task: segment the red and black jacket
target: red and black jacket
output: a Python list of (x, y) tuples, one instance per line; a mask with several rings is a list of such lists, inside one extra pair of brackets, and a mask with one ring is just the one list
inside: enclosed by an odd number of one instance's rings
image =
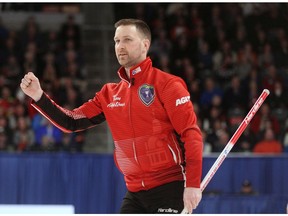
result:
[[(119, 169), (124, 175), (125, 180), (128, 190), (134, 192), (142, 190), (146, 190), (172, 181), (181, 180), (186, 180), (186, 187), (200, 187), (201, 176), (202, 172), (202, 138), (200, 130), (197, 124), (197, 118), (194, 112), (190, 96), (184, 81), (180, 78), (164, 72), (158, 69), (153, 67), (150, 58), (148, 58), (130, 70), (130, 80), (128, 79), (124, 67), (120, 68), (118, 72), (121, 79), (120, 83), (111, 83), (105, 84), (101, 90), (96, 93), (95, 97), (74, 110), (68, 110), (59, 106), (44, 93), (38, 102), (32, 102), (32, 106), (35, 108), (47, 118), (56, 126), (65, 132), (80, 131), (96, 125), (106, 120), (110, 128), (114, 141), (115, 147), (114, 154), (115, 162)], [(185, 153), (185, 159), (175, 134), (175, 132), (180, 135), (180, 139), (184, 143)], [(185, 160), (185, 168), (183, 165)]]

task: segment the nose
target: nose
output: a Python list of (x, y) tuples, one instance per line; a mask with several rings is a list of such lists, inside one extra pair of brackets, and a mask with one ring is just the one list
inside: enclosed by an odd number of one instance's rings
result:
[(115, 51), (116, 53), (120, 53), (125, 51), (125, 46), (124, 46), (122, 42), (122, 44), (120, 43), (117, 45), (115, 45)]
[(120, 41), (119, 42), (115, 44), (115, 49), (116, 47), (119, 51), (120, 50), (124, 48), (124, 43)]

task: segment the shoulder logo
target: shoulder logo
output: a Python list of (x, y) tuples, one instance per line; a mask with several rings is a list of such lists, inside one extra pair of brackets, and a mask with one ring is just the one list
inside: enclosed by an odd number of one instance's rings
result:
[(143, 84), (145, 85), (140, 86), (138, 90), (138, 95), (140, 99), (146, 106), (150, 106), (153, 102), (155, 97), (155, 91), (154, 86), (147, 84)]
[(190, 96), (186, 96), (179, 99), (176, 99), (176, 107), (185, 103), (189, 102), (190, 100)]

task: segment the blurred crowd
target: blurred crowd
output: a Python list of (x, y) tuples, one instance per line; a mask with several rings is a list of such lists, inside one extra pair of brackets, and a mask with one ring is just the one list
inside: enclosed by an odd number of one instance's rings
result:
[[(145, 20), (151, 28), (152, 34), (152, 43), (149, 55), (157, 68), (184, 78), (191, 95), (191, 99), (198, 117), (198, 123), (203, 133), (204, 153), (221, 152), (264, 88), (269, 90), (270, 94), (240, 138), (232, 151), (237, 152), (272, 153), (288, 152), (288, 90), (288, 4), (284, 3), (139, 3), (119, 4), (115, 3), (115, 19), (131, 17)], [(30, 17), (19, 32), (0, 24), (0, 150), (10, 151), (82, 151), (85, 140), (85, 133), (64, 134), (48, 122), (29, 105), (29, 100), (19, 89), (20, 80), (27, 71), (34, 71), (41, 81), (44, 89), (58, 104), (70, 109), (80, 105), (83, 101), (81, 95), (85, 90), (85, 76), (82, 70), (84, 64), (81, 53), (81, 28), (75, 22), (73, 16), (67, 16), (67, 21), (63, 23), (59, 31), (41, 32), (34, 17)]]
[(81, 29), (75, 22), (74, 15), (67, 15), (67, 20), (63, 23), (58, 31), (52, 30), (43, 32), (34, 16), (30, 16), (20, 30), (10, 29), (3, 25), (3, 21), (0, 19), (0, 128), (0, 151), (61, 151), (78, 152), (82, 151), (85, 139), (85, 135), (81, 133), (64, 134), (38, 113), (35, 109), (30, 106), (30, 99), (23, 94), (19, 87), (20, 81), (28, 71), (34, 72), (41, 82), (42, 88), (50, 95), (52, 99), (65, 108), (73, 108), (82, 104), (82, 94), (85, 89), (83, 71), (83, 61), (81, 53)]

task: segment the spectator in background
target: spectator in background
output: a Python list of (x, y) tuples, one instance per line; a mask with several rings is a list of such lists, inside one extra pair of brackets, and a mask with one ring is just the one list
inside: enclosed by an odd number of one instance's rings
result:
[(171, 68), (170, 70), (171, 65), (169, 60), (169, 56), (164, 54), (165, 55), (161, 55), (159, 59), (160, 60), (156, 59), (159, 61), (158, 65), (160, 69), (161, 67), (161, 70), (168, 71), (166, 72), (171, 73)]
[[(237, 142), (237, 145), (234, 146), (232, 150), (232, 151), (237, 152), (252, 152), (253, 149), (257, 141), (256, 137), (251, 131), (251, 125), (249, 124), (246, 129), (245, 129)], [(233, 132), (234, 134), (234, 131)]]
[(282, 82), (283, 82), (283, 78), (277, 69), (274, 64), (272, 64), (266, 69), (268, 70), (263, 71), (264, 73), (264, 75), (262, 79), (262, 84), (263, 88), (270, 89), (268, 90), (272, 90), (276, 87), (274, 86), (277, 81)]
[(255, 80), (251, 80), (251, 82), (250, 80), (247, 87), (248, 91), (248, 106), (250, 107), (254, 106), (253, 105), (256, 101), (259, 96), (261, 88)]
[(210, 108), (209, 109), (209, 121), (213, 122), (217, 119), (218, 119), (224, 122), (226, 121), (226, 114), (225, 116), (222, 107), (222, 100), (221, 96), (217, 95), (214, 95), (212, 99)]
[(257, 136), (264, 133), (268, 127), (272, 129), (276, 135), (279, 135), (280, 129), (279, 123), (277, 119), (273, 116), (272, 116), (270, 107), (268, 103), (266, 101), (260, 108), (258, 112), (256, 114), (251, 121), (251, 129), (253, 133)]
[(196, 102), (199, 103), (200, 101), (201, 94), (202, 92), (200, 88), (200, 79), (196, 79), (192, 81), (188, 84), (188, 89), (191, 96), (191, 100)]
[(35, 136), (35, 144), (32, 148), (32, 150), (41, 151), (55, 151), (61, 145), (62, 137), (62, 131), (53, 125), (44, 117), (41, 114), (37, 113), (32, 120), (32, 126)]
[(226, 86), (227, 83), (235, 73), (236, 72), (235, 68), (237, 61), (237, 55), (235, 51), (231, 48), (231, 43), (227, 40), (226, 39), (221, 46), (221, 50), (217, 50), (213, 55), (213, 70), (215, 71), (217, 80), (221, 86)]
[(164, 55), (166, 56), (171, 54), (172, 44), (170, 40), (168, 39), (166, 30), (164, 29), (160, 29), (156, 38), (152, 43), (151, 47), (149, 51), (149, 55), (151, 55), (158, 60), (159, 59)]
[(207, 132), (207, 138), (206, 140), (207, 142), (212, 144), (212, 152), (214, 152), (220, 150), (215, 147), (216, 146), (219, 139), (219, 135), (224, 131), (226, 131), (227, 127), (226, 123), (218, 119), (217, 119), (213, 122), (213, 125), (209, 126), (210, 127), (204, 125), (207, 123), (203, 122), (203, 127)]
[[(195, 31), (193, 35), (192, 34), (191, 49), (190, 57), (193, 62), (193, 63), (197, 64), (197, 59), (199, 59), (198, 54), (201, 53), (207, 56), (207, 54), (209, 54), (208, 50), (210, 50), (209, 44), (208, 42), (208, 38), (207, 38), (205, 29), (203, 25), (203, 22), (199, 22), (197, 26), (195, 27)], [(195, 59), (195, 61), (193, 61), (194, 59)], [(211, 57), (212, 59), (212, 56)]]
[(202, 71), (205, 70), (211, 70), (213, 66), (213, 62), (212, 53), (210, 52), (210, 48), (208, 43), (205, 41), (203, 41), (199, 46), (198, 57), (197, 66), (198, 70)]
[(30, 43), (35, 43), (35, 45), (37, 48), (41, 47), (41, 46), (43, 43), (41, 36), (40, 29), (35, 17), (34, 16), (30, 16), (26, 21), (26, 22), (24, 25), (20, 34), (20, 40), (22, 47), (23, 50), (25, 50), (29, 44)]
[(254, 66), (249, 72), (246, 77), (243, 77), (245, 78), (240, 81), (244, 82), (240, 84), (242, 85), (244, 89), (249, 89), (249, 82), (253, 81), (254, 82), (256, 83), (259, 88), (262, 88), (262, 82), (263, 76), (262, 72), (258, 66)]
[(288, 39), (287, 37), (280, 39), (280, 45), (279, 49), (276, 50), (275, 57), (275, 62), (276, 66), (282, 70), (288, 68), (288, 60), (287, 62), (288, 56)]
[(244, 180), (241, 187), (240, 194), (245, 195), (256, 195), (258, 194), (254, 189), (251, 182), (248, 180)]
[(241, 82), (240, 78), (236, 75), (232, 77), (230, 82), (226, 89), (224, 91), (223, 98), (223, 102), (222, 104), (226, 112), (230, 110), (230, 109), (239, 108), (245, 110), (245, 109), (247, 106), (248, 101), (247, 94), (245, 94), (245, 90), (241, 84)]
[[(228, 40), (227, 37), (226, 32), (221, 28), (220, 28), (216, 30), (216, 34), (215, 32), (212, 33), (214, 34), (209, 37), (211, 37), (210, 41), (211, 39), (210, 47), (211, 45), (211, 50), (214, 56), (215, 52), (220, 51), (223, 44)], [(214, 59), (213, 60), (214, 62)], [(213, 66), (214, 68), (214, 65)]]
[(6, 78), (9, 86), (14, 94), (16, 89), (18, 88), (18, 86), (15, 82), (20, 81), (22, 74), (21, 68), (18, 60), (16, 56), (14, 55), (9, 55), (1, 70), (1, 72)]
[(232, 42), (232, 49), (236, 51), (237, 52), (239, 52), (244, 46), (245, 48), (245, 45), (247, 41), (247, 32), (245, 26), (242, 25), (240, 26), (236, 29), (235, 39)]
[(196, 30), (198, 26), (203, 26), (203, 21), (201, 15), (200, 16), (201, 11), (197, 5), (191, 4), (190, 7), (189, 12), (187, 16), (187, 22), (189, 26), (191, 33), (192, 37), (196, 35)]
[(217, 140), (214, 142), (213, 147), (213, 152), (222, 152), (222, 151), (225, 147), (227, 144), (229, 140), (230, 139), (229, 134), (226, 130), (221, 130), (216, 134), (217, 136)]
[(202, 92), (200, 100), (200, 104), (204, 111), (204, 112), (207, 111), (207, 113), (212, 103), (212, 100), (214, 96), (219, 96), (221, 99), (223, 96), (223, 92), (221, 88), (215, 83), (215, 79), (212, 77), (207, 77), (204, 82), (205, 82), (205, 87), (203, 91)]
[(1, 90), (0, 99), (0, 107), (1, 105), (4, 109), (4, 113), (5, 112), (7, 116), (11, 114), (12, 110), (11, 110), (16, 103), (16, 100), (14, 96), (11, 91), (11, 89), (7, 86), (3, 86)]
[(10, 56), (17, 56), (18, 59), (19, 57), (19, 47), (17, 47), (17, 46), (14, 39), (9, 37), (6, 40), (2, 42), (3, 44), (3, 45), (0, 51), (0, 65), (1, 67), (6, 64), (9, 57)]
[(267, 101), (268, 101), (269, 104), (272, 110), (275, 109), (279, 108), (283, 109), (287, 109), (288, 107), (288, 94), (287, 89), (283, 86), (283, 82), (278, 80), (277, 80), (274, 85), (274, 87), (275, 88), (271, 89), (271, 93)]
[(191, 50), (190, 42), (189, 41), (187, 35), (182, 34), (176, 39), (178, 40), (173, 43), (170, 59), (174, 64), (174, 67), (172, 68), (173, 74), (178, 75), (176, 76), (184, 77), (183, 70), (183, 63), (184, 59), (188, 59), (192, 51)]
[(174, 42), (178, 41), (178, 38), (182, 36), (184, 36), (189, 37), (190, 31), (189, 27), (187, 23), (186, 9), (184, 5), (184, 4), (179, 3), (173, 4), (173, 3), (168, 6), (167, 11), (168, 15), (170, 20), (169, 21), (171, 24), (169, 31), (170, 39)]
[(7, 118), (4, 116), (0, 116), (0, 133), (1, 137), (0, 144), (0, 149), (3, 150), (7, 150), (11, 149), (14, 133), (14, 131), (9, 127)]
[(74, 133), (70, 134), (64, 133), (61, 140), (61, 146), (59, 146), (59, 150), (61, 151), (68, 152), (73, 152), (73, 148), (75, 148), (77, 144), (76, 145), (75, 139), (75, 135)]
[(234, 133), (239, 126), (243, 120), (245, 116), (245, 112), (243, 108), (240, 106), (234, 106), (229, 108), (228, 112), (226, 112), (227, 116), (227, 120), (228, 128), (230, 129), (228, 129), (230, 133)]
[(207, 132), (204, 130), (202, 130), (203, 144), (203, 154), (208, 154), (212, 152), (212, 145), (211, 143), (207, 141)]
[(259, 66), (262, 68), (269, 68), (269, 66), (274, 64), (275, 60), (274, 59), (274, 55), (272, 51), (272, 48), (270, 43), (266, 43), (263, 48), (263, 51), (259, 53), (258, 62), (259, 60)]
[[(35, 42), (29, 42), (25, 50), (24, 51), (22, 67), (22, 71), (37, 70), (39, 69), (39, 62), (41, 58), (38, 54), (38, 50), (37, 45)], [(42, 76), (41, 72), (39, 75)]]
[[(59, 79), (59, 69), (57, 64), (55, 60), (55, 54), (51, 52), (47, 52), (44, 57), (44, 61), (42, 71), (40, 74), (42, 74), (42, 77), (41, 77), (44, 82), (50, 82), (52, 83), (56, 81), (56, 79)], [(39, 70), (41, 70), (40, 68)]]
[(264, 137), (257, 143), (253, 149), (253, 152), (256, 153), (281, 153), (283, 152), (283, 148), (281, 143), (276, 139), (273, 131), (271, 128), (267, 128), (264, 133)]
[(74, 80), (75, 79), (82, 79), (83, 77), (80, 69), (82, 64), (81, 59), (78, 52), (75, 51), (77, 50), (71, 49), (67, 50), (63, 51), (65, 52), (60, 53), (58, 60), (60, 75), (61, 77), (68, 76), (72, 76)]
[(46, 34), (44, 39), (45, 41), (45, 43), (43, 45), (43, 52), (46, 53), (52, 52), (53, 53), (56, 55), (59, 53), (61, 48), (60, 43), (58, 36), (58, 32), (54, 30), (49, 30)]
[(14, 138), (13, 142), (15, 147), (15, 149), (17, 152), (21, 152), (29, 150), (34, 144), (35, 138), (34, 133), (31, 128), (29, 124), (27, 124), (25, 117), (19, 117), (17, 120), (17, 125), (14, 134)]
[(81, 152), (83, 151), (83, 147), (85, 139), (85, 133), (81, 132), (76, 132), (78, 133), (63, 133), (62, 139), (61, 140), (61, 144), (58, 149), (59, 151), (70, 152)]
[(3, 133), (0, 129), (0, 151), (8, 151), (9, 149), (10, 141), (9, 143), (7, 135), (4, 131)]
[(256, 33), (256, 37), (255, 41), (253, 41), (254, 46), (257, 53), (262, 53), (264, 51), (264, 47), (268, 42), (269, 44), (266, 32), (262, 29), (261, 28), (256, 30), (257, 31)]
[(182, 67), (184, 81), (186, 82), (186, 85), (188, 85), (196, 79), (197, 77), (196, 71), (189, 58), (184, 58), (182, 61), (182, 65), (181, 69)]
[(257, 66), (258, 66), (258, 64), (257, 59), (258, 61), (257, 55), (253, 49), (253, 48), (250, 42), (246, 42), (243, 48), (239, 49), (238, 53), (237, 54), (237, 62), (235, 66), (235, 72), (239, 77), (242, 81), (243, 80), (248, 76), (251, 69)]
[[(209, 35), (213, 35), (214, 34), (220, 30), (223, 29), (224, 25), (224, 17), (223, 19), (224, 14), (222, 8), (219, 4), (213, 4), (210, 9), (211, 11), (207, 17), (206, 20), (207, 25), (208, 23), (208, 29)], [(204, 7), (203, 9), (203, 13), (205, 11)], [(205, 14), (206, 13), (202, 14), (205, 15)]]
[(11, 110), (12, 110), (11, 114), (8, 117), (9, 123), (9, 127), (14, 130), (16, 129), (18, 120), (20, 118), (24, 118), (24, 119), (26, 123), (30, 128), (31, 124), (31, 120), (28, 115), (28, 112), (26, 107), (27, 106), (20, 102), (17, 102), (17, 104), (15, 104)]
[(74, 41), (75, 47), (78, 50), (80, 48), (81, 44), (81, 36), (80, 27), (75, 21), (75, 17), (72, 15), (68, 15), (67, 18), (66, 22), (61, 26), (59, 34), (61, 42), (61, 43), (63, 46), (64, 49), (65, 47), (66, 41), (70, 40), (70, 39)]

